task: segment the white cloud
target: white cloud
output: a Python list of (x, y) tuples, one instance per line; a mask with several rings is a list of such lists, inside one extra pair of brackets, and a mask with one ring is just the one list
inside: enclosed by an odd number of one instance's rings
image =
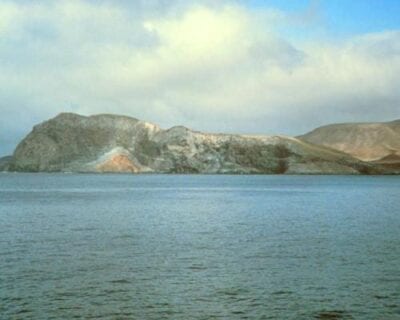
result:
[[(400, 97), (396, 84), (400, 82), (400, 31), (393, 31), (359, 36), (339, 42), (317, 41), (301, 43), (282, 38), (276, 30), (290, 20), (290, 16), (275, 10), (252, 10), (228, 1), (215, 2), (199, 1), (195, 3), (178, 1), (128, 2), (93, 2), (76, 0), (51, 2), (0, 3), (0, 109), (3, 115), (0, 137), (10, 131), (17, 137), (27, 130), (26, 123), (44, 119), (62, 111), (73, 111), (87, 114), (105, 112), (122, 113), (157, 122), (165, 126), (179, 123), (205, 130), (299, 134), (317, 125), (337, 121), (382, 120), (398, 116)], [(22, 111), (26, 118), (20, 126), (15, 120), (21, 117)]]

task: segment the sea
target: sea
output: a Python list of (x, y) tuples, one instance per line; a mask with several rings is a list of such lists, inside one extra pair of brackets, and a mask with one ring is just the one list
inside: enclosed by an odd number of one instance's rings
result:
[(25, 174), (4, 173), (0, 175), (0, 319), (205, 319), (384, 319), (400, 319), (400, 176), (337, 176), (223, 175)]

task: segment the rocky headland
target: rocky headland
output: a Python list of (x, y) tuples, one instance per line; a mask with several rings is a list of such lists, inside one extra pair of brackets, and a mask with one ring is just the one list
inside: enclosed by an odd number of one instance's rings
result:
[(304, 136), (300, 139), (286, 136), (264, 136), (213, 134), (194, 131), (182, 126), (178, 126), (165, 130), (154, 124), (129, 117), (105, 114), (90, 116), (83, 116), (71, 113), (62, 113), (54, 118), (35, 126), (30, 134), (20, 142), (11, 158), (4, 160), (4, 168), (10, 171), (33, 172), (83, 172), (160, 173), (194, 173), (217, 174), (374, 174), (385, 173), (385, 169), (377, 164), (363, 161), (351, 155), (320, 144), (310, 143)]

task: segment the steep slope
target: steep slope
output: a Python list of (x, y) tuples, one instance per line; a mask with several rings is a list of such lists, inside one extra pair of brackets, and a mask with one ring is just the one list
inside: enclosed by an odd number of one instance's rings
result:
[[(125, 162), (130, 161), (135, 168), (135, 160), (131, 155), (134, 149), (136, 139), (142, 139), (158, 130), (158, 127), (129, 117), (112, 115), (98, 115), (86, 117), (70, 113), (62, 113), (56, 117), (34, 127), (32, 131), (17, 147), (14, 153), (11, 169), (18, 171), (106, 171), (114, 171), (111, 163), (105, 164), (110, 160), (107, 156), (114, 157), (120, 155), (126, 156)], [(123, 171), (132, 172), (131, 167), (125, 165)]]
[(311, 143), (325, 146), (345, 152), (363, 161), (378, 161), (390, 157), (393, 159), (400, 156), (400, 120), (382, 123), (360, 123), (334, 124), (321, 127), (297, 138)]
[(17, 146), (9, 169), (16, 171), (45, 171), (52, 172), (63, 171), (86, 172), (127, 172), (132, 173), (143, 172), (178, 173), (273, 173), (352, 174), (381, 172), (374, 165), (364, 163), (344, 153), (320, 146), (315, 145), (293, 138), (278, 136), (253, 136), (201, 133), (179, 126), (164, 130), (153, 124), (128, 117), (112, 115), (99, 115), (87, 117), (65, 113), (34, 127), (33, 131)]

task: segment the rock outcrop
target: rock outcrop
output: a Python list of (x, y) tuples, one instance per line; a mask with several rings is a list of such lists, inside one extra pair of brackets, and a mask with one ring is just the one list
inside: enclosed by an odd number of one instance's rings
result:
[(69, 113), (63, 113), (54, 118), (35, 126), (30, 134), (17, 146), (9, 166), (11, 171), (50, 172), (119, 172), (138, 173), (147, 172), (170, 173), (181, 173), (284, 174), (338, 174), (381, 173), (379, 167), (356, 159), (345, 153), (294, 138), (281, 136), (251, 136), (243, 135), (211, 134), (193, 131), (185, 127), (179, 126), (164, 130), (156, 125), (129, 117), (113, 115), (97, 115), (88, 117)]

